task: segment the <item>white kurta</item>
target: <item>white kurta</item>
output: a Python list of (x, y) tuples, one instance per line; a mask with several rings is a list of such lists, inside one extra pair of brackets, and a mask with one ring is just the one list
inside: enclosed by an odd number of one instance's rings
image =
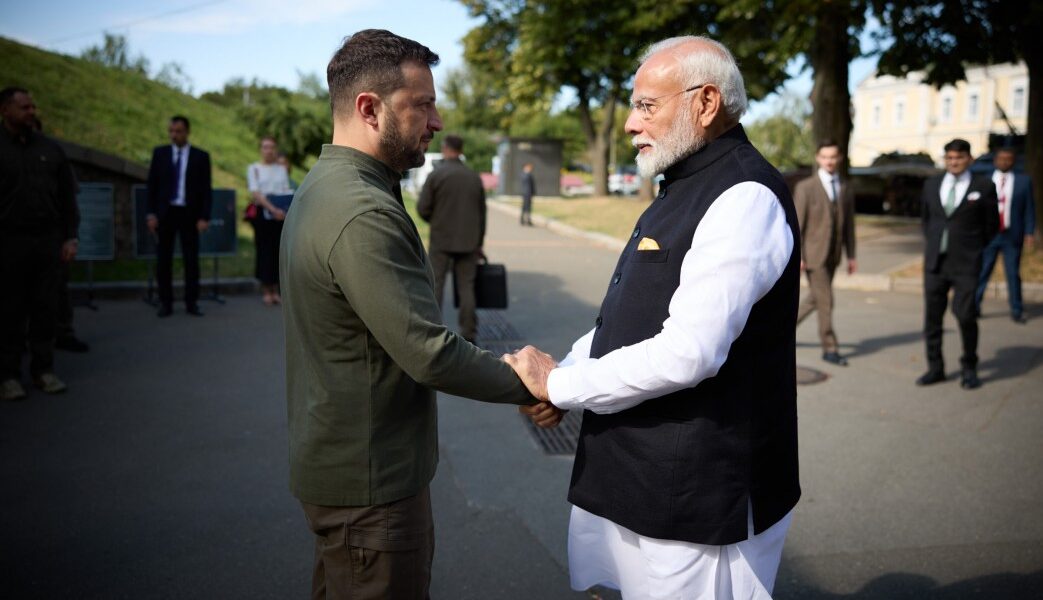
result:
[[(576, 341), (567, 357), (549, 375), (548, 390), (552, 402), (562, 409), (585, 409), (601, 414), (617, 413), (647, 400), (692, 387), (717, 373), (744, 327), (754, 304), (767, 294), (783, 274), (795, 244), (779, 200), (766, 186), (748, 181), (729, 188), (710, 207), (697, 228), (682, 263), (679, 286), (673, 294), (662, 330), (652, 338), (611, 352), (597, 360), (589, 357), (594, 330)], [(750, 538), (729, 546), (712, 546), (643, 537), (608, 520), (574, 506), (569, 530), (569, 558), (572, 587), (580, 591), (599, 584), (620, 589), (627, 600), (651, 598), (770, 598), (791, 515), (754, 537), (750, 514)]]

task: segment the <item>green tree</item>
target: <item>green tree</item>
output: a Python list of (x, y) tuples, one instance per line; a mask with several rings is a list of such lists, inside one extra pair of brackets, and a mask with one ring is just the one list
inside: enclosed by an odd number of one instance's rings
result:
[[(940, 86), (965, 79), (964, 64), (994, 64), (1021, 60), (1025, 62), (1029, 77), (1028, 117), (1025, 148), (1025, 170), (1035, 180), (1036, 209), (1039, 219), (1043, 219), (1043, 36), (1039, 30), (1043, 20), (1043, 3), (1038, 0), (950, 0), (928, 3), (906, 0), (888, 1), (874, 0), (874, 8), (894, 41), (881, 55), (878, 68), (883, 73), (904, 75), (914, 70), (924, 70), (926, 82)], [(1037, 228), (1037, 237), (1043, 235)]]
[(103, 44), (90, 47), (81, 53), (81, 58), (96, 63), (121, 70), (134, 72), (147, 76), (148, 72), (149, 62), (144, 56), (139, 55), (135, 58), (131, 58), (128, 44), (125, 36), (105, 32)]
[(220, 92), (207, 92), (200, 98), (221, 106), (235, 108), (239, 117), (254, 133), (257, 138), (268, 135), (275, 138), (291, 164), (304, 168), (307, 158), (321, 153), (321, 146), (332, 138), (332, 124), (328, 99), (312, 90), (308, 93), (294, 92), (278, 86), (266, 84), (255, 79), (248, 83), (240, 77), (228, 81)]
[(848, 70), (850, 61), (862, 55), (858, 40), (859, 35), (866, 25), (867, 4), (866, 0), (795, 0), (763, 2), (759, 0), (733, 0), (724, 7), (720, 16), (732, 26), (740, 30), (752, 23), (764, 23), (768, 26), (759, 30), (756, 35), (764, 35), (773, 48), (774, 60), (785, 62), (802, 56), (806, 67), (812, 69), (813, 83), (811, 95), (811, 136), (814, 142), (827, 138), (836, 141), (846, 156), (853, 125), (851, 115)]
[(706, 32), (729, 46), (743, 65), (750, 97), (758, 98), (775, 89), (785, 78), (785, 61), (776, 61), (763, 36), (751, 35), (767, 25), (759, 21), (733, 21), (742, 27), (722, 27), (717, 18), (721, 3), (686, 0), (664, 3), (651, 0), (461, 0), (472, 16), (482, 19), (482, 25), (471, 30), (464, 39), (466, 61), (474, 68), (488, 74), (501, 91), (496, 109), (509, 116), (524, 105), (548, 112), (553, 99), (562, 88), (569, 88), (575, 98), (574, 108), (584, 135), (594, 176), (595, 194), (607, 194), (608, 163), (616, 124), (616, 107), (627, 103), (629, 88), (641, 50), (657, 40), (694, 31)]
[(811, 109), (807, 100), (788, 94), (780, 97), (775, 112), (752, 123), (746, 129), (752, 143), (778, 170), (790, 169), (810, 164), (817, 144), (812, 140), (811, 125)]
[(183, 65), (177, 62), (168, 62), (163, 65), (154, 78), (155, 81), (186, 94), (192, 95), (193, 82), (191, 78), (184, 69)]

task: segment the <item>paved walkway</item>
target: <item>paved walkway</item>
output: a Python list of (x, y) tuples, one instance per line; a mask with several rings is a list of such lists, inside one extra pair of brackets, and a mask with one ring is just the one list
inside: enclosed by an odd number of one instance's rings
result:
[[(98, 312), (77, 311), (78, 330), (93, 346), (87, 355), (59, 354), (58, 371), (71, 384), (69, 394), (0, 405), (0, 597), (23, 598), (287, 598), (307, 595), (312, 542), (286, 484), (286, 433), (280, 312), (240, 295), (224, 306), (206, 304), (207, 317), (158, 320), (138, 301), (102, 301)], [(776, 598), (848, 599), (935, 598), (1040, 598), (1043, 588), (1043, 457), (1039, 441), (1043, 412), (1043, 308), (1030, 305), (1028, 326), (1012, 324), (999, 301), (986, 302), (981, 345), (983, 389), (967, 393), (953, 381), (922, 390), (911, 383), (924, 368), (920, 324), (922, 305), (917, 295), (840, 291), (836, 327), (852, 366), (845, 369), (821, 363), (812, 319), (798, 330), (798, 361), (827, 374), (826, 382), (799, 388), (803, 499), (797, 507), (777, 586)], [(437, 599), (584, 598), (568, 589), (566, 556), (567, 490), (571, 458), (544, 455), (513, 408), (440, 397), (441, 466), (432, 486), (438, 539), (431, 596)], [(561, 357), (573, 339), (589, 329), (616, 259), (616, 251), (539, 228), (519, 228), (510, 217), (493, 212), (486, 253), (509, 267), (511, 308), (503, 315), (514, 330), (486, 343), (505, 347), (531, 342)], [(954, 322), (947, 320), (945, 349), (952, 371), (959, 348)]]

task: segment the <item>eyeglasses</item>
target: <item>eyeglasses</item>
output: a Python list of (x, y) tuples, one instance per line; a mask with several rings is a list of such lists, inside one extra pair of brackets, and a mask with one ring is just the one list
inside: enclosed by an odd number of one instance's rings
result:
[(635, 100), (630, 103), (630, 107), (632, 111), (636, 111), (641, 113), (643, 118), (647, 119), (653, 116), (663, 104), (665, 106), (665, 101), (657, 105), (655, 101), (665, 98), (670, 98), (685, 93), (697, 90), (706, 84), (700, 84), (674, 93), (662, 95), (658, 97)]

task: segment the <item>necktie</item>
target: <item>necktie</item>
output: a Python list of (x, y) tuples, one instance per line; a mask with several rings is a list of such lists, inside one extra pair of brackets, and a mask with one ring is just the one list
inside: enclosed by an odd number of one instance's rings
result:
[[(956, 190), (956, 182), (955, 179), (948, 192), (944, 206), (944, 210), (947, 217), (951, 215), (955, 210)], [(946, 227), (943, 231), (940, 247), (940, 253), (944, 255), (947, 251), (948, 241), (948, 223), (946, 223)]]
[(178, 197), (180, 177), (180, 166), (181, 148), (174, 147), (174, 152), (173, 169), (172, 174), (171, 202)]
[(1000, 180), (999, 187), (998, 209), (999, 211), (999, 231), (1004, 231), (1007, 227), (1005, 219), (1005, 213), (1006, 193), (1005, 195), (1007, 173), (1003, 173)]
[(839, 185), (838, 178), (834, 176), (831, 181), (832, 183), (832, 190), (833, 194), (832, 199), (833, 201), (837, 201), (839, 197)]

